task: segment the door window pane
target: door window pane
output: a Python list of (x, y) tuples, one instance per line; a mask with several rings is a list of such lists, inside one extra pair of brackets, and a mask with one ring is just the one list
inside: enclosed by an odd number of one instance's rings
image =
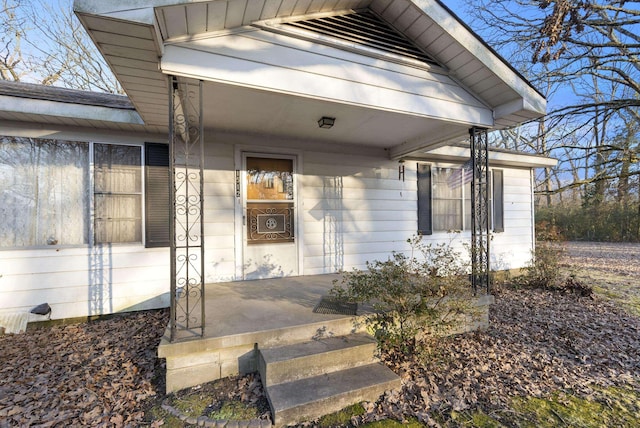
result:
[(247, 178), (247, 200), (293, 200), (293, 160), (289, 159), (257, 158), (253, 157), (246, 158)]

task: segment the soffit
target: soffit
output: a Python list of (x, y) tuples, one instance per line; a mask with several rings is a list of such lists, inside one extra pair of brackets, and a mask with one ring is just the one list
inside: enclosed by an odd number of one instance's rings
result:
[(126, 94), (146, 124), (153, 127), (157, 127), (168, 133), (168, 77), (159, 70), (159, 59), (161, 55), (161, 49), (154, 25), (143, 22), (131, 21), (109, 15), (95, 15), (77, 12), (77, 16), (86, 29), (106, 61), (120, 82)]

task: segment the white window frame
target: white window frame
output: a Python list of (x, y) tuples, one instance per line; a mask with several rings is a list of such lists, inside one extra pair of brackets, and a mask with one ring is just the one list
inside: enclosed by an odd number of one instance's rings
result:
[[(87, 236), (86, 242), (79, 244), (56, 244), (48, 245), (46, 244), (36, 245), (14, 246), (0, 247), (0, 251), (15, 250), (36, 250), (56, 248), (90, 248), (101, 245), (128, 246), (145, 246), (146, 214), (146, 206), (145, 202), (146, 192), (145, 165), (146, 152), (144, 142), (131, 142), (91, 141), (79, 139), (59, 139), (58, 141), (65, 142), (86, 144), (88, 148), (86, 156), (87, 167), (88, 171), (88, 208), (86, 213), (88, 225), (86, 232)], [(140, 232), (141, 240), (136, 242), (108, 243), (96, 244), (95, 239), (95, 177), (94, 151), (95, 144), (116, 145), (138, 147), (141, 153), (140, 160), (141, 183), (140, 200), (141, 209)], [(33, 137), (35, 140), (42, 141), (48, 140), (47, 138)]]
[[(145, 196), (145, 176), (144, 172), (145, 164), (145, 152), (144, 143), (129, 143), (100, 141), (89, 141), (89, 163), (90, 185), (89, 242), (89, 246), (92, 247), (103, 245), (132, 246), (145, 245), (145, 221), (146, 217)], [(141, 200), (141, 213), (140, 228), (141, 240), (136, 242), (100, 243), (95, 243), (95, 223), (96, 219), (95, 214), (95, 182), (94, 175), (95, 171), (94, 154), (94, 148), (96, 144), (113, 145), (136, 147), (140, 149), (141, 154), (140, 158), (141, 186), (140, 196)]]
[[(448, 229), (437, 229), (434, 220), (435, 203), (438, 201), (444, 201), (447, 199), (435, 198), (434, 175), (437, 169), (462, 169), (464, 164), (452, 163), (437, 163), (423, 162), (430, 166), (430, 198), (431, 230), (430, 234), (444, 233), (452, 231)], [(467, 189), (469, 183), (461, 183), (461, 197), (457, 201), (462, 201), (462, 208), (461, 212), (462, 218), (462, 229), (459, 230), (460, 232), (471, 233), (471, 224), (468, 224), (467, 218), (472, 213), (468, 212), (471, 208), (467, 208), (466, 203), (467, 192), (471, 193), (470, 187)], [(494, 233), (494, 216), (495, 212), (493, 192), (494, 186), (494, 179), (493, 170), (502, 170), (504, 182), (504, 168), (489, 168), (489, 187), (488, 191), (489, 207), (489, 222), (490, 230)], [(503, 228), (504, 226), (504, 206), (503, 208)], [(503, 190), (503, 204), (504, 202), (504, 188)], [(462, 182), (462, 174), (460, 178)], [(471, 196), (469, 193), (469, 200)]]

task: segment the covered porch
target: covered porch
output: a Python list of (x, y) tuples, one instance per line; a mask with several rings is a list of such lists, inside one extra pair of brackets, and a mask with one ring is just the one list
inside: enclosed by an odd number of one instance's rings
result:
[[(508, 127), (544, 115), (545, 98), (439, 2), (363, 0), (329, 1), (139, 0), (127, 8), (97, 0), (75, 0), (75, 10), (146, 123), (166, 130), (169, 142), (171, 325), (159, 348), (159, 356), (167, 359), (167, 391), (171, 391), (226, 376), (260, 369), (263, 350), (291, 346), (316, 347), (316, 338), (350, 337), (356, 332), (353, 316), (313, 313), (313, 309), (332, 284), (336, 271), (365, 267), (367, 262), (386, 257), (393, 251), (407, 252), (407, 236), (431, 233), (431, 171), (424, 167), (432, 151), (463, 141), (469, 151), (472, 179), (467, 230), (472, 243), (473, 285), (483, 305), (491, 299), (484, 294), (489, 284), (489, 179), (488, 130)], [(277, 266), (269, 275), (284, 278), (253, 280), (249, 268), (256, 262)], [(277, 201), (251, 193), (252, 185), (261, 184), (265, 194), (277, 194)], [(254, 215), (253, 204), (267, 208)], [(442, 227), (433, 242), (446, 236)], [(271, 178), (257, 184), (260, 173)], [(267, 202), (279, 205), (281, 212), (267, 206)], [(367, 396), (379, 396), (381, 392), (371, 390)]]
[[(359, 306), (356, 317), (329, 311), (313, 312), (323, 297), (328, 295), (335, 282), (341, 280), (341, 274), (316, 275), (206, 284), (204, 308), (205, 324), (204, 335), (200, 336), (200, 327), (193, 330), (181, 329), (173, 342), (169, 326), (158, 348), (158, 357), (167, 359), (167, 392), (175, 391), (193, 385), (240, 373), (250, 373), (258, 370), (258, 351), (309, 341), (348, 336), (366, 331), (364, 325), (358, 322), (358, 317), (366, 313), (370, 308)], [(474, 302), (481, 314), (479, 318), (465, 320), (456, 332), (468, 331), (488, 327), (488, 309), (493, 300), (491, 295), (480, 295)]]

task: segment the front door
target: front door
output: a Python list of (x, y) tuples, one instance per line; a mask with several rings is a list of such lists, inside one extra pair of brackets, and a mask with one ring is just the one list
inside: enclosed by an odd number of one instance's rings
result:
[(295, 174), (296, 160), (295, 156), (243, 154), (244, 191), (243, 196), (243, 227), (244, 231), (243, 246), (243, 279), (258, 279), (298, 275), (298, 254), (296, 241), (295, 202)]

